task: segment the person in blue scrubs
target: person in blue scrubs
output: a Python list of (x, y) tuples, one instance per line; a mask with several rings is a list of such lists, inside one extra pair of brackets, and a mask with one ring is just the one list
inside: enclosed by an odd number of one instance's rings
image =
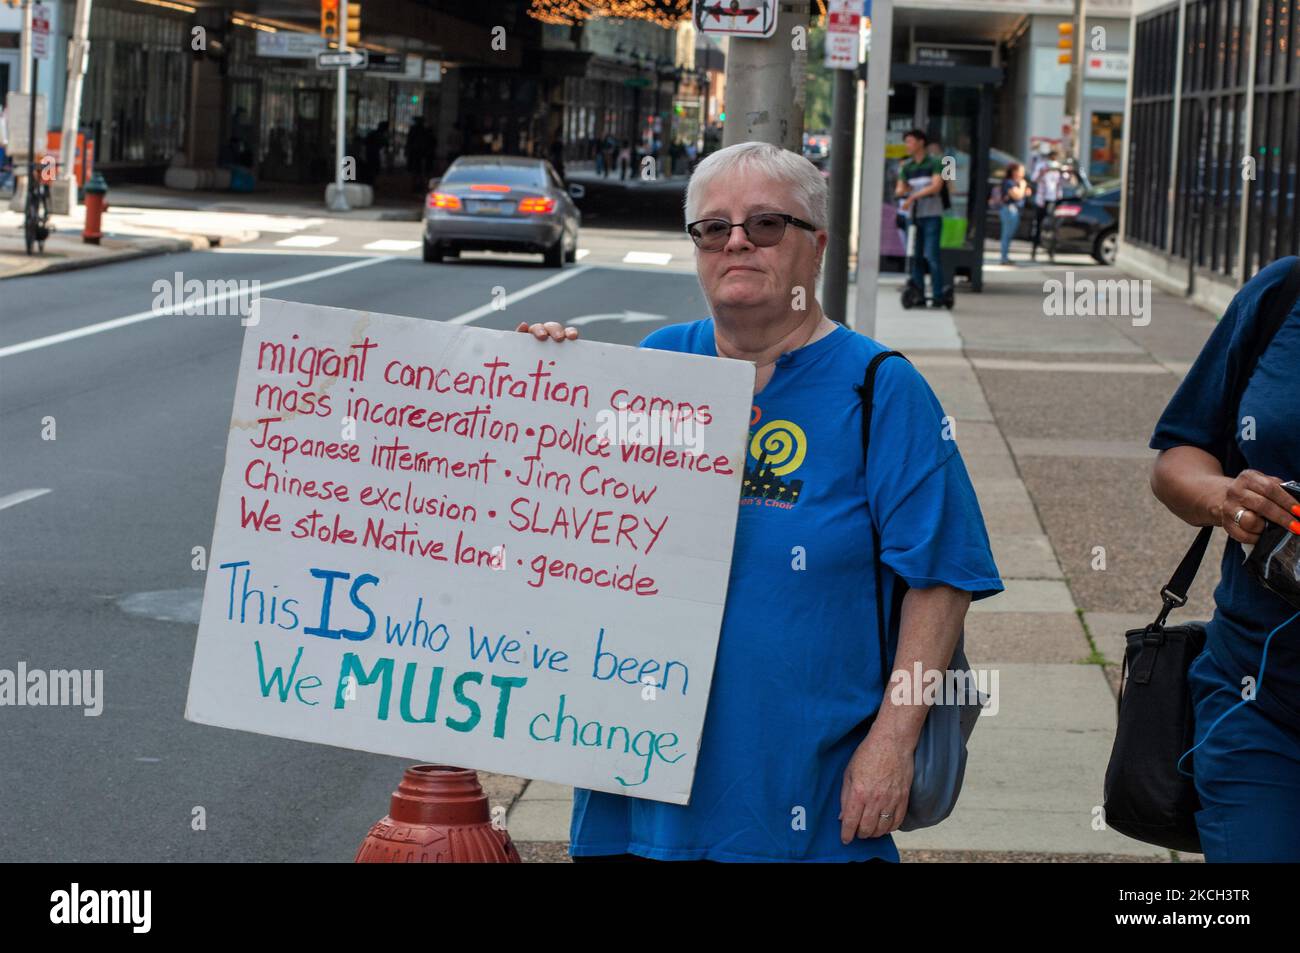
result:
[[(1300, 478), (1300, 436), (1293, 428), (1300, 416), (1300, 304), (1292, 309), (1241, 391), (1243, 354), (1259, 320), (1261, 296), (1282, 282), (1294, 259), (1280, 259), (1262, 270), (1237, 293), (1157, 424), (1150, 446), (1160, 452), (1150, 481), (1156, 496), (1174, 513), (1193, 526), (1221, 525), (1230, 537), (1224, 551), (1214, 613), (1207, 627), (1207, 648), (1191, 665), (1189, 681), (1195, 708), (1196, 746), (1190, 759), (1202, 807), (1195, 818), (1207, 861), (1300, 861), (1300, 620), (1296, 608), (1260, 585), (1245, 569), (1243, 544), (1253, 545), (1269, 521), (1300, 534), (1297, 503), (1279, 484)], [(1238, 474), (1226, 475), (1221, 461), (1227, 457), (1231, 439), (1246, 465)]]
[[(869, 465), (863, 470), (860, 385), (871, 357), (887, 349), (825, 317), (813, 294), (826, 242), (826, 187), (820, 172), (803, 157), (764, 143), (740, 143), (701, 161), (688, 187), (686, 209), (699, 278), (714, 316), (657, 330), (641, 342), (643, 347), (754, 361), (757, 373), (733, 554), (718, 651), (690, 800), (686, 806), (581, 789), (575, 791), (569, 847), (573, 858), (678, 861), (854, 862), (899, 859), (891, 836), (906, 816), (915, 748), (928, 708), (885, 694), (889, 673), (881, 671), (876, 603), (901, 609), (889, 632), (895, 671), (942, 671), (949, 666), (970, 601), (1002, 590), (977, 500), (947, 416), (924, 379), (908, 361), (894, 356), (881, 363), (876, 382)], [(553, 322), (517, 328), (556, 341), (576, 338), (578, 331)], [(872, 519), (881, 535), (883, 591), (874, 591)]]

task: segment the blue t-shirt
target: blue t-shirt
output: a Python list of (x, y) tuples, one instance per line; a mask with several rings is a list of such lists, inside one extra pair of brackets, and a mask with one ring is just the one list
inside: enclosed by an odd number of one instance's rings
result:
[[(778, 359), (771, 379), (754, 401), (732, 561), (717, 658), (689, 806), (576, 789), (571, 827), (573, 855), (631, 853), (658, 859), (741, 861), (843, 861), (899, 858), (891, 837), (840, 843), (840, 793), (844, 770), (883, 698), (869, 512), (880, 517), (885, 605), (889, 607), (898, 573), (913, 588), (946, 584), (985, 597), (1002, 589), (979, 507), (955, 441), (945, 438), (944, 413), (925, 380), (905, 359), (888, 358), (878, 370), (869, 475), (863, 472), (860, 398), (854, 389), (880, 344), (843, 327)], [(657, 330), (641, 346), (716, 357), (713, 322), (708, 319)]]
[[(1285, 480), (1300, 480), (1300, 438), (1294, 429), (1300, 407), (1300, 304), (1293, 308), (1259, 361), (1241, 398), (1239, 422), (1234, 423), (1234, 395), (1239, 392), (1247, 342), (1252, 338), (1259, 318), (1260, 296), (1283, 280), (1294, 258), (1286, 258), (1266, 266), (1238, 292), (1158, 422), (1149, 445), (1157, 451), (1177, 446), (1195, 446), (1223, 460), (1231, 432), (1249, 468)], [(1259, 585), (1243, 566), (1245, 552), (1239, 543), (1229, 538), (1222, 557), (1220, 582), (1215, 594), (1216, 609), (1207, 629), (1207, 646), (1220, 666), (1235, 679), (1259, 675), (1264, 639), (1296, 612), (1285, 600)], [(1266, 672), (1256, 696), (1261, 706), (1300, 729), (1300, 621), (1280, 630), (1270, 643)], [(1242, 421), (1253, 425), (1253, 439), (1243, 439)]]

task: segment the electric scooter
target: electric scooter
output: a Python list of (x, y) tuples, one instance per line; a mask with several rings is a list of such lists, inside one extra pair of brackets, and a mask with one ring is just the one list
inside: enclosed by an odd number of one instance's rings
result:
[(927, 297), (923, 288), (917, 286), (910, 276), (916, 240), (916, 223), (910, 214), (902, 209), (900, 201), (897, 217), (905, 222), (906, 257), (905, 264), (909, 277), (902, 289), (900, 300), (901, 305), (906, 311), (918, 306), (941, 307), (951, 310), (955, 303), (954, 288), (950, 285), (945, 287), (937, 297)]

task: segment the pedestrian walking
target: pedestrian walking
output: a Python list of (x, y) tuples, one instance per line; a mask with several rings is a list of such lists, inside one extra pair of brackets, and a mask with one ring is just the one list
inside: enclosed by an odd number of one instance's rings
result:
[[(684, 207), (698, 275), (713, 317), (658, 329), (641, 342), (641, 347), (754, 362), (757, 371), (732, 563), (710, 699), (688, 806), (575, 789), (569, 849), (574, 859), (805, 862), (897, 861), (892, 835), (907, 815), (917, 740), (928, 710), (918, 691), (911, 705), (888, 688), (892, 672), (943, 671), (951, 665), (969, 603), (1002, 590), (975, 494), (955, 441), (944, 438), (944, 411), (920, 372), (899, 356), (879, 362), (870, 417), (870, 451), (864, 468), (862, 387), (867, 370), (888, 348), (827, 318), (815, 297), (794, 291), (815, 288), (828, 238), (826, 181), (811, 161), (769, 143), (745, 141), (703, 159), (688, 184)], [(578, 328), (524, 322), (516, 330), (559, 341), (577, 339)], [(790, 572), (789, 541), (804, 540), (817, 550), (806, 571)]]
[(549, 159), (557, 174), (563, 181), (566, 177), (564, 164), (565, 156), (565, 145), (563, 139), (557, 135), (552, 141), (549, 148)]
[(1032, 188), (1026, 180), (1023, 166), (1019, 163), (1013, 162), (1008, 165), (1005, 176), (1000, 186), (1000, 263), (1004, 265), (1012, 264), (1009, 255), (1010, 244), (1017, 233), (1026, 199), (1032, 192)]
[(364, 138), (365, 162), (367, 173), (367, 183), (373, 185), (383, 170), (383, 155), (389, 144), (389, 124), (386, 120), (380, 122), (377, 127), (369, 132)]
[(606, 135), (602, 141), (602, 150), (605, 160), (605, 175), (607, 178), (616, 162), (617, 145), (618, 145), (616, 138), (611, 133)]
[(415, 116), (408, 130), (405, 145), (406, 166), (412, 178), (413, 190), (421, 192), (427, 190), (428, 170), (433, 151), (433, 137), (430, 129), (424, 125), (422, 116)]
[(624, 138), (618, 153), (618, 164), (620, 181), (625, 180), (629, 174), (631, 159), (631, 145), (629, 140)]
[(1032, 184), (1034, 203), (1034, 225), (1032, 233), (1031, 259), (1035, 260), (1043, 238), (1044, 222), (1052, 216), (1057, 202), (1061, 198), (1062, 184), (1062, 174), (1057, 155), (1053, 150), (1045, 162), (1041, 163)]

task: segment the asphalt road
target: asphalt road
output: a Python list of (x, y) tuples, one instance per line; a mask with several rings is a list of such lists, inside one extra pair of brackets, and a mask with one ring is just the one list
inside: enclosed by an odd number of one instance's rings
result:
[[(210, 544), (243, 330), (237, 316), (154, 316), (95, 331), (102, 322), (149, 313), (162, 280), (257, 280), (263, 295), (500, 329), (531, 321), (638, 312), (633, 323), (609, 317), (588, 321), (581, 330), (589, 339), (634, 344), (660, 324), (703, 317), (707, 307), (677, 237), (646, 233), (604, 242), (594, 235), (589, 256), (558, 273), (525, 256), (426, 266), (414, 250), (385, 254), (363, 249), (375, 237), (418, 238), (418, 225), (325, 223), (314, 231), (338, 237), (325, 254), (276, 246), (277, 237), (240, 249), (149, 258), (83, 271), (0, 281), (0, 669), (103, 669), (104, 708), (97, 718), (73, 708), (0, 707), (0, 861), (349, 861), (369, 826), (382, 815), (406, 762), (402, 760), (191, 724), (182, 719), (195, 637), (193, 614), (204, 576), (190, 567), (193, 548)], [(622, 265), (616, 252), (639, 242), (674, 249), (667, 265)], [(509, 296), (506, 310), (482, 312), (496, 289)], [(196, 808), (203, 808), (207, 830), (192, 830)], [(50, 491), (26, 500), (13, 496), (30, 489)]]

